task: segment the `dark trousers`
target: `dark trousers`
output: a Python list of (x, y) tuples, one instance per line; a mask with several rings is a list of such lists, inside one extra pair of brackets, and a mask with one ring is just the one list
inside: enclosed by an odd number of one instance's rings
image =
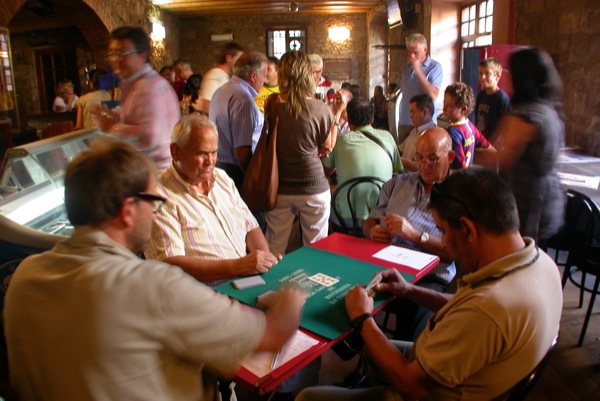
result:
[[(415, 341), (424, 330), (429, 320), (434, 313), (430, 310), (404, 298), (398, 298), (385, 308), (396, 315), (396, 330), (394, 336), (394, 340), (409, 341)], [(447, 284), (438, 279), (434, 276), (430, 277), (426, 276), (415, 285), (441, 292), (445, 292), (448, 286)]]

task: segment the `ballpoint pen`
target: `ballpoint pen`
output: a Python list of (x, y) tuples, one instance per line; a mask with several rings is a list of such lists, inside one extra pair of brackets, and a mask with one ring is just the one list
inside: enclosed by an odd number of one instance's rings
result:
[(280, 355), (280, 351), (278, 350), (275, 354), (272, 361), (271, 366), (271, 370), (274, 370), (276, 366)]

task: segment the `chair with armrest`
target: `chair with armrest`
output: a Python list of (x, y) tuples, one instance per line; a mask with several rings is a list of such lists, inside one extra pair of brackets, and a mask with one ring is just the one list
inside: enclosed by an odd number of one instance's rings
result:
[[(380, 178), (372, 176), (364, 176), (351, 179), (338, 186), (332, 198), (332, 208), (333, 212), (330, 219), (330, 225), (334, 231), (359, 237), (363, 237), (362, 231), (363, 217), (357, 214), (364, 212), (364, 207), (369, 213), (377, 204), (380, 190), (385, 181)], [(344, 219), (341, 213), (340, 207), (342, 204), (347, 205), (349, 211), (352, 219)], [(361, 191), (357, 191), (360, 187)]]
[(549, 349), (543, 358), (530, 374), (529, 374), (514, 387), (506, 401), (520, 401), (525, 400), (527, 396), (538, 381), (549, 362), (554, 350), (555, 350), (558, 340), (558, 336), (554, 338), (554, 339)]
[[(595, 202), (586, 195), (574, 190), (569, 189), (566, 220), (566, 228), (570, 246), (568, 255), (563, 274), (562, 283), (563, 289), (568, 279), (580, 289), (579, 309), (583, 304), (584, 292), (590, 292), (591, 296), (577, 346), (582, 346), (596, 297), (599, 293), (600, 279), (600, 210)], [(586, 286), (586, 279), (588, 274), (596, 277), (593, 287)]]

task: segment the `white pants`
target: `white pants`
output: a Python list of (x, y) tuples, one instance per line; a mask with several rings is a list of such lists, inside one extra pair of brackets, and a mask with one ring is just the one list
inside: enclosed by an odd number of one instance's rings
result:
[(327, 189), (324, 193), (312, 195), (278, 195), (277, 203), (274, 209), (266, 213), (265, 217), (267, 226), (266, 237), (271, 252), (283, 255), (287, 246), (288, 241), (295, 216), (299, 215), (301, 230), (302, 228), (303, 244), (305, 245), (326, 237), (328, 234), (328, 223), (330, 212), (331, 192)]

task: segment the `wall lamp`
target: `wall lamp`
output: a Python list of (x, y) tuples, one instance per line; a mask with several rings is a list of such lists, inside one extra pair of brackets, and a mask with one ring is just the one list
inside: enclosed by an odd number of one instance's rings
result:
[(341, 26), (337, 26), (329, 28), (328, 35), (329, 39), (333, 41), (333, 42), (340, 43), (345, 42), (350, 36), (350, 31), (347, 27)]
[(152, 25), (152, 32), (150, 36), (153, 41), (161, 41), (165, 39), (166, 35), (166, 31), (163, 25), (158, 22), (153, 22)]

